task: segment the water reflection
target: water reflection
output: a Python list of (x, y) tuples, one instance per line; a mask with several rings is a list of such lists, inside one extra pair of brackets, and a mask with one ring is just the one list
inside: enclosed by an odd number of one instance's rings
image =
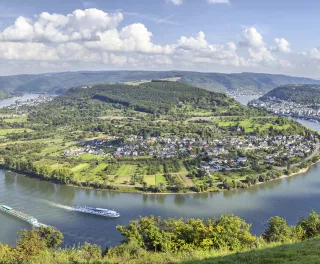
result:
[(182, 194), (178, 194), (173, 196), (175, 197), (174, 199), (174, 203), (179, 207), (180, 207), (184, 204), (186, 200), (186, 196)]

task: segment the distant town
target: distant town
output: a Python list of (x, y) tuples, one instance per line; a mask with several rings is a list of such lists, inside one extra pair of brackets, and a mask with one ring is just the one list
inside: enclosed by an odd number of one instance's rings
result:
[(317, 122), (320, 121), (320, 105), (309, 105), (297, 103), (294, 102), (281, 100), (272, 97), (265, 100), (258, 100), (260, 99), (252, 100), (248, 105), (250, 106), (263, 109), (274, 114), (283, 116), (299, 118), (315, 121)]
[(43, 103), (51, 101), (54, 97), (53, 96), (43, 95), (39, 95), (38, 97), (33, 99), (29, 99), (24, 101), (17, 99), (14, 104), (12, 104), (9, 106), (5, 107), (5, 109), (10, 110), (16, 110), (20, 107), (24, 106), (33, 107), (40, 105), (42, 103)]

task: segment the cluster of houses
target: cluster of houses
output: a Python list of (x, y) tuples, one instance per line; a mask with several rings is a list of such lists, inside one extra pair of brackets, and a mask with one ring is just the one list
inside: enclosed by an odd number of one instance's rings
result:
[(247, 157), (231, 157), (230, 152), (234, 153), (238, 150), (248, 151), (266, 151), (271, 154), (265, 155), (262, 159), (264, 163), (270, 163), (282, 159), (290, 159), (296, 157), (306, 157), (315, 147), (316, 143), (300, 135), (284, 136), (254, 136), (250, 135), (243, 137), (227, 137), (210, 139), (180, 138), (174, 136), (166, 137), (155, 137), (143, 138), (142, 136), (132, 135), (123, 140), (113, 139), (96, 139), (83, 143), (81, 147), (74, 147), (64, 151), (64, 155), (69, 156), (78, 156), (85, 153), (102, 156), (108, 156), (116, 158), (134, 158), (140, 156), (148, 156), (164, 158), (183, 157), (189, 157), (194, 158), (201, 154), (212, 158), (211, 162), (202, 165), (212, 171), (227, 169), (231, 170), (245, 167), (249, 164)]
[(213, 172), (218, 171), (227, 170), (227, 171), (240, 169), (247, 168), (249, 164), (248, 163), (248, 158), (246, 157), (238, 157), (234, 159), (219, 158), (215, 157), (216, 158), (212, 158), (209, 162), (204, 162), (200, 165), (200, 169), (206, 171), (204, 172), (208, 175)]
[(299, 118), (315, 120), (320, 120), (320, 106), (315, 108), (314, 105), (311, 105), (301, 104), (289, 101), (277, 100), (274, 98), (268, 98), (270, 99), (264, 101), (260, 100), (254, 100), (249, 103), (249, 105), (255, 107), (264, 109), (277, 115), (285, 116), (289, 116)]
[(107, 156), (107, 154), (101, 149), (95, 149), (90, 145), (88, 145), (84, 147), (74, 147), (63, 151), (63, 153), (66, 157), (67, 156), (77, 157), (83, 154), (90, 154), (100, 156)]
[[(293, 135), (291, 136), (268, 136), (264, 137), (248, 136), (241, 140), (234, 138), (229, 139), (230, 145), (235, 145), (236, 149), (253, 150), (266, 150), (271, 153), (266, 155), (259, 162), (259, 164), (272, 164), (277, 161), (279, 162), (288, 160), (294, 158), (302, 158), (308, 156), (316, 147), (316, 142), (308, 140), (304, 137), (299, 135)], [(208, 175), (212, 172), (226, 170), (233, 170), (242, 169), (248, 167), (250, 162), (247, 157), (226, 158), (226, 156), (220, 157), (214, 154), (215, 157), (208, 162), (204, 162), (200, 165), (200, 169), (204, 170)], [(219, 143), (223, 143), (227, 139), (222, 139)]]

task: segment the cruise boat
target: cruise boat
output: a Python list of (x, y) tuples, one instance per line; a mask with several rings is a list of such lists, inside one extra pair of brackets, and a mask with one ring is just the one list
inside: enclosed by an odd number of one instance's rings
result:
[(31, 216), (27, 215), (12, 208), (6, 205), (0, 205), (0, 211), (11, 215), (28, 223), (36, 227), (40, 227), (41, 225), (37, 220), (37, 219)]
[(96, 215), (107, 217), (116, 218), (120, 217), (120, 214), (113, 210), (105, 209), (101, 208), (97, 208), (86, 206), (75, 206), (74, 208), (73, 206), (73, 211), (79, 212)]

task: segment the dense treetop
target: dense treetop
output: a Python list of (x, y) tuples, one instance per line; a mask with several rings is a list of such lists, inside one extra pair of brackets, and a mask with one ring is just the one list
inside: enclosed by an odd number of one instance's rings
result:
[[(73, 88), (69, 90), (64, 94), (59, 96), (52, 101), (43, 105), (35, 111), (29, 115), (30, 121), (37, 122), (54, 123), (62, 121), (67, 122), (77, 119), (90, 119), (100, 116), (108, 109), (123, 108), (149, 114), (167, 114), (175, 109), (179, 112), (182, 106), (187, 104), (194, 108), (202, 109), (208, 111), (221, 115), (243, 115), (252, 113), (255, 111), (245, 107), (239, 103), (223, 94), (211, 92), (184, 84), (177, 82), (158, 82), (154, 81), (136, 86), (117, 84), (112, 85), (108, 84), (98, 85), (91, 87), (83, 87)], [(182, 110), (180, 114), (183, 115)]]

